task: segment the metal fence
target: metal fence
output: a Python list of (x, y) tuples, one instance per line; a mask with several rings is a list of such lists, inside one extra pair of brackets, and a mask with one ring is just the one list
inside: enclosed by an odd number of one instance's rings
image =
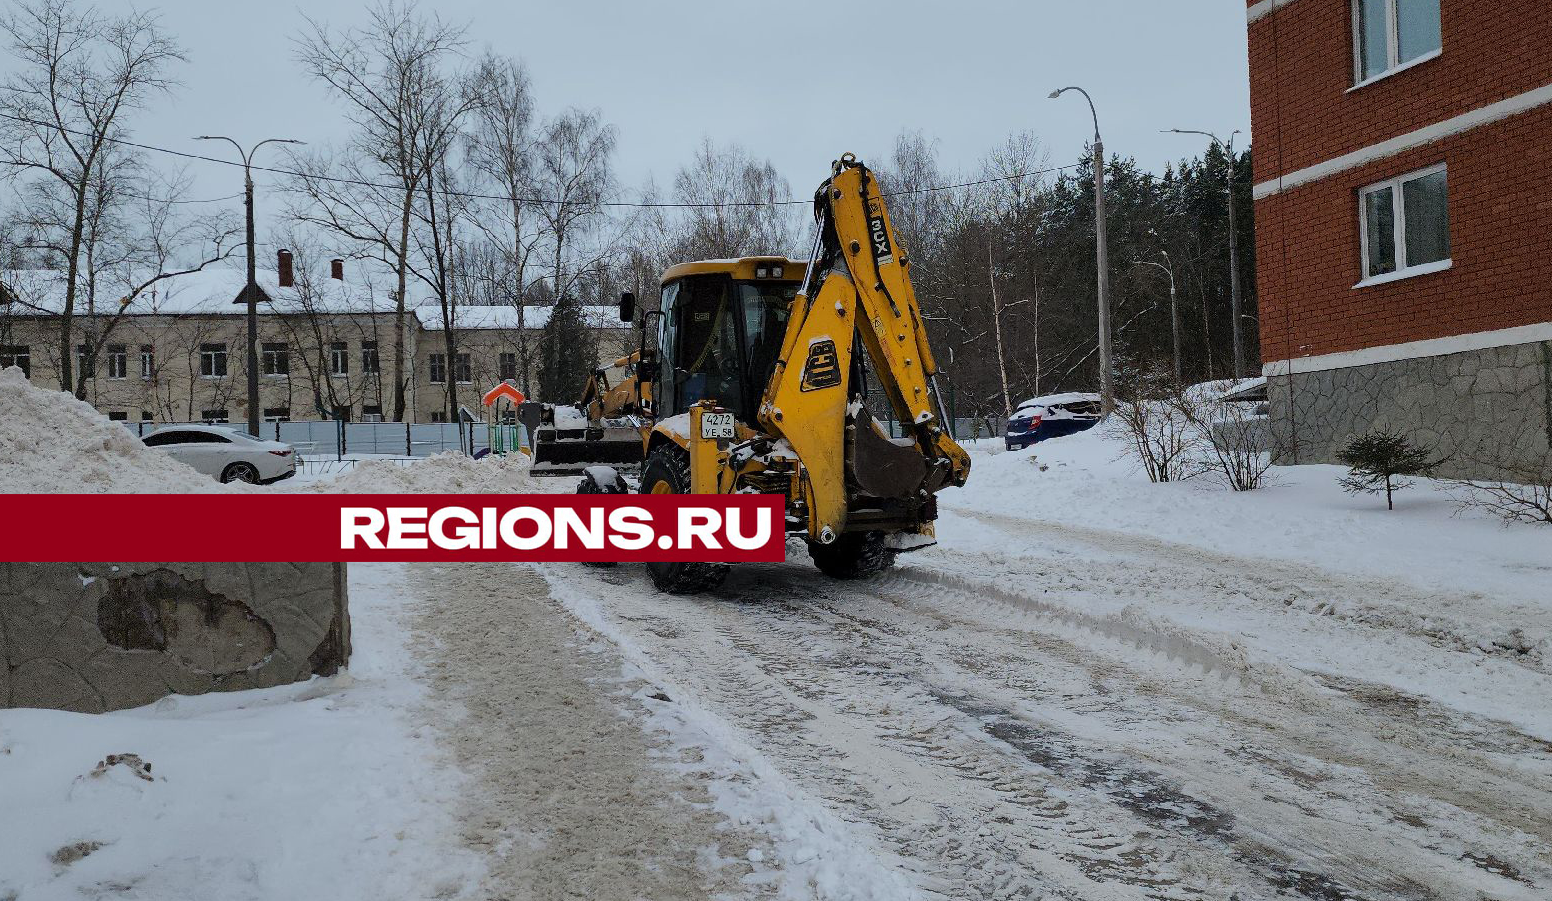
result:
[[(321, 420), (318, 421), (262, 422), (259, 437), (291, 444), (304, 459), (327, 457), (342, 459), (348, 455), (365, 455), (401, 457), (425, 457), (448, 451), (476, 454), (487, 448), (488, 430), (484, 422), (464, 423), (461, 434), (458, 423), (349, 422)], [(126, 426), (142, 437), (154, 429), (202, 423), (125, 422)], [(230, 425), (241, 430), (241, 424)]]

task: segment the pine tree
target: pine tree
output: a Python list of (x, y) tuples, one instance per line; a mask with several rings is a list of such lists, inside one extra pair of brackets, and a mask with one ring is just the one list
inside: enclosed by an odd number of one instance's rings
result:
[(1338, 481), (1347, 493), (1386, 494), (1387, 508), (1393, 510), (1393, 493), (1413, 485), (1405, 476), (1430, 476), (1440, 461), (1433, 459), (1431, 451), (1416, 444), (1402, 434), (1376, 430), (1350, 439), (1337, 454), (1338, 461), (1349, 467), (1349, 474)]
[(581, 397), (590, 374), (596, 367), (596, 349), (592, 334), (584, 322), (582, 304), (575, 296), (568, 294), (557, 301), (543, 330), (540, 349), (539, 384), (540, 399), (549, 403), (574, 403)]

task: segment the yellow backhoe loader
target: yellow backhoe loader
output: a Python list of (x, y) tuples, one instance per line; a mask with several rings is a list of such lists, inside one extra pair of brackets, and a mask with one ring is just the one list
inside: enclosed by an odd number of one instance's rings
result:
[[(772, 493), (785, 495), (787, 533), (804, 537), (816, 566), (836, 578), (858, 578), (889, 567), (897, 553), (933, 544), (938, 490), (965, 484), (970, 458), (946, 430), (933, 357), (908, 272), (911, 262), (895, 237), (877, 182), (869, 169), (847, 153), (815, 194), (816, 237), (809, 261), (763, 256), (679, 264), (663, 273), (660, 309), (645, 315), (635, 374), (636, 408), (652, 416), (642, 435), (644, 460), (637, 489), (643, 493)], [(657, 588), (684, 594), (715, 587), (728, 573), (726, 564), (667, 562), (648, 565)], [(591, 466), (577, 489), (583, 493), (624, 493), (630, 486), (611, 466)], [(881, 393), (906, 436), (891, 439), (866, 404)], [(627, 293), (621, 300), (621, 319), (634, 322), (634, 298)], [(870, 377), (881, 391), (868, 392)]]

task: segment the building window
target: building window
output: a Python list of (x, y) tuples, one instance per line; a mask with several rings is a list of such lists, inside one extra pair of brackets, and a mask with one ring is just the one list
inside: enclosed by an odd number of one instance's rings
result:
[(127, 411), (109, 411), (108, 418), (111, 421), (128, 421)]
[(337, 341), (330, 344), (330, 372), (332, 376), (348, 376), (348, 366), (349, 356), (347, 342)]
[(228, 423), (228, 411), (225, 409), (206, 409), (201, 412), (201, 421), (209, 423)]
[(14, 366), (22, 370), (23, 375), (30, 378), (30, 347), (26, 345), (0, 345), (0, 369)]
[(205, 378), (222, 378), (227, 376), (227, 345), (223, 343), (205, 343), (200, 345), (200, 375)]
[(89, 378), (94, 378), (96, 374), (95, 369), (95, 355), (90, 353), (90, 344), (81, 344), (76, 347), (78, 373), (80, 377)]
[(379, 372), (379, 354), (377, 341), (363, 341), (361, 350), (362, 368), (363, 373), (370, 374), (375, 374)]
[(1355, 65), (1357, 83), (1363, 83), (1381, 76), (1399, 67), (1439, 53), (1442, 47), (1440, 0), (1354, 0)]
[(345, 422), (351, 421), (352, 409), (352, 405), (347, 404), (343, 405), (334, 405), (332, 415), (334, 420)]
[(448, 422), (446, 411), (439, 410), (431, 412), (430, 417), (430, 421), (433, 423), (444, 423)]
[(516, 381), (517, 377), (517, 355), (514, 353), (506, 352), (499, 355), (499, 379), (503, 381)]
[(154, 377), (155, 369), (155, 358), (153, 345), (142, 345), (139, 347), (140, 369), (140, 377), (144, 380), (150, 380)]
[(276, 408), (263, 408), (262, 422), (290, 422), (289, 407), (278, 407)]
[(125, 345), (119, 344), (109, 344), (107, 348), (107, 376), (110, 380), (127, 378), (127, 349)]
[(430, 354), (429, 367), (429, 379), (431, 383), (440, 384), (446, 382), (446, 354)]
[(1450, 247), (1446, 168), (1441, 165), (1364, 188), (1360, 192), (1361, 235), (1363, 278), (1369, 280), (1419, 274), (1446, 268), (1450, 262)]
[(460, 353), (455, 356), (456, 370), (455, 376), (459, 384), (469, 384), (472, 380), (472, 368), (470, 355), (465, 353)]
[(383, 417), (380, 405), (363, 405), (362, 410), (361, 420), (365, 422), (383, 422)]
[(149, 410), (142, 410), (140, 418), (142, 422), (152, 422), (155, 418), (154, 412)]
[(283, 342), (262, 343), (262, 355), (261, 372), (267, 376), (282, 376), (289, 373), (289, 357), (287, 344)]

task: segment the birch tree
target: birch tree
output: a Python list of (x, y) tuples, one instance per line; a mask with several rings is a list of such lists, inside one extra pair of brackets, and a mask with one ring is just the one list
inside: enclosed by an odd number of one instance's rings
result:
[(105, 159), (126, 133), (126, 119), (156, 96), (168, 93), (175, 85), (168, 69), (185, 58), (177, 44), (163, 32), (155, 15), (133, 11), (117, 17), (68, 0), (21, 0), (0, 16), (0, 30), (8, 40), (16, 68), (0, 87), (0, 164), (13, 176), (33, 180), (36, 189), (56, 197), (67, 211), (53, 239), (66, 275), (63, 301), (59, 319), (60, 388), (69, 392), (77, 388), (73, 364), (74, 320), (83, 271), (83, 259), (94, 216), (94, 180), (111, 175)]

